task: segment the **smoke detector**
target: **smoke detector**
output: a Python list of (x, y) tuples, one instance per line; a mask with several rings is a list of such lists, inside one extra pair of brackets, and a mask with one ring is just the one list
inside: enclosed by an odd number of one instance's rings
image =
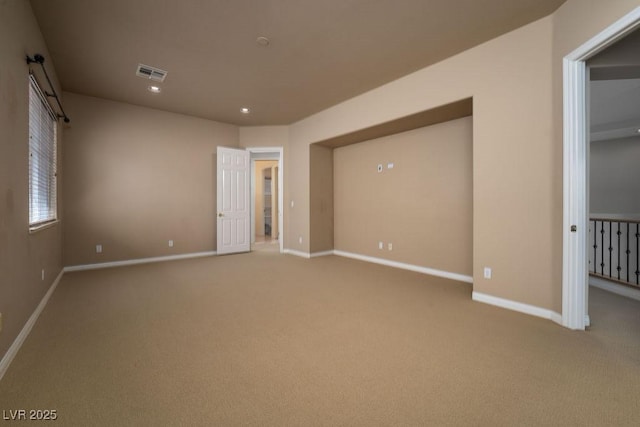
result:
[(270, 44), (270, 40), (267, 37), (261, 36), (256, 39), (256, 43), (261, 46), (265, 47), (269, 45)]
[(146, 78), (158, 82), (163, 82), (165, 79), (168, 72), (164, 70), (154, 67), (142, 64), (139, 64), (137, 68), (136, 75), (140, 77)]

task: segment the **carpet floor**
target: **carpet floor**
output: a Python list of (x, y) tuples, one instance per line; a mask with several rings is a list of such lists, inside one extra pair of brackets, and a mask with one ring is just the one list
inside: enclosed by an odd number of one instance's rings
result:
[[(27, 409), (57, 410), (58, 426), (170, 425), (295, 425), (352, 425), (574, 426), (640, 425), (640, 303), (596, 289), (590, 290), (592, 326), (588, 332), (570, 331), (549, 321), (471, 301), (472, 285), (333, 256), (309, 260), (270, 252), (254, 252), (247, 254), (205, 258), (65, 274), (24, 345), (0, 383), (0, 408), (6, 416), (10, 410)], [(28, 425), (28, 422), (1, 420), (8, 425)]]

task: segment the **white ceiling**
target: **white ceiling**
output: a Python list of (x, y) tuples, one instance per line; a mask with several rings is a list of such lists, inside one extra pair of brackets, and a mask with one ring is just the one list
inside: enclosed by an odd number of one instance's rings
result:
[(591, 99), (590, 106), (591, 137), (592, 141), (610, 140), (628, 137), (637, 136), (640, 128), (640, 79), (622, 79), (620, 80), (610, 80), (592, 81), (590, 92)]
[(611, 140), (629, 137), (637, 137), (640, 126), (640, 58), (638, 54), (640, 47), (640, 31), (635, 31), (598, 54), (587, 62), (590, 68), (590, 107), (591, 141)]
[(632, 121), (640, 119), (640, 78), (634, 79), (612, 80), (595, 81), (591, 82), (591, 126), (595, 130), (611, 124)]
[[(566, 0), (211, 0), (30, 0), (46, 41), (63, 90), (241, 125), (288, 124), (552, 13)], [(134, 75), (138, 62), (169, 71), (160, 95), (146, 91), (149, 82)], [(259, 36), (269, 37), (271, 43), (266, 48), (255, 43)], [(251, 107), (251, 115), (241, 115), (240, 107)]]

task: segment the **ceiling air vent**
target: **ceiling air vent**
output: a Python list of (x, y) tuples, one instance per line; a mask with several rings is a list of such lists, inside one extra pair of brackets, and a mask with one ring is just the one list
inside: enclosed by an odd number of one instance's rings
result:
[(146, 65), (142, 64), (139, 64), (136, 73), (137, 76), (150, 79), (151, 80), (159, 82), (163, 82), (167, 74), (167, 71)]

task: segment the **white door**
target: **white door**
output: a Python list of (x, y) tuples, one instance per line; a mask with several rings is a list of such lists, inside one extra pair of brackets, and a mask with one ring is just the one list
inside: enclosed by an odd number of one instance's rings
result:
[(217, 147), (217, 254), (224, 254), (250, 251), (250, 178), (249, 169), (250, 155), (249, 151), (221, 147)]

